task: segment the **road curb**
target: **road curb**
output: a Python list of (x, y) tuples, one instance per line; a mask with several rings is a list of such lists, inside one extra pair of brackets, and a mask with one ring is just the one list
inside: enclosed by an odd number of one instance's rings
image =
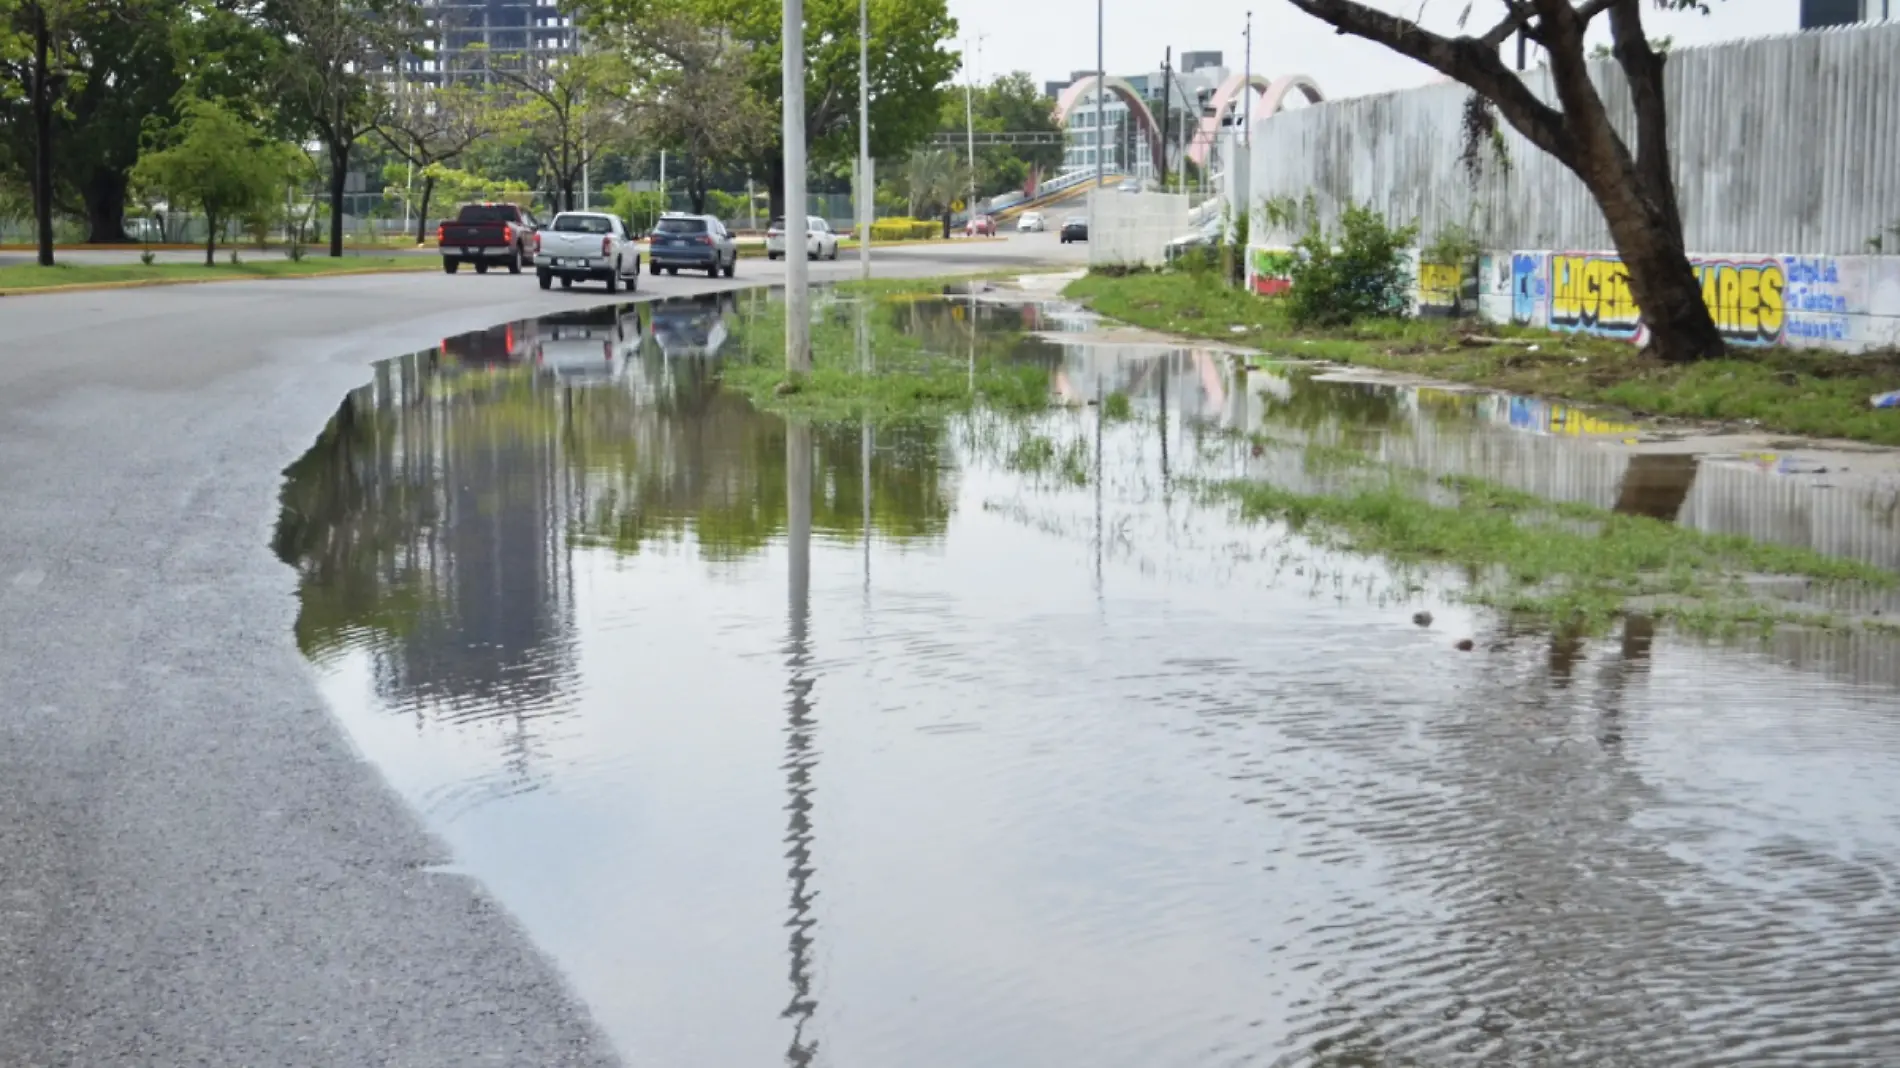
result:
[(421, 273), (425, 267), (399, 267), (357, 268), (300, 275), (263, 275), (230, 277), (137, 279), (76, 283), (48, 286), (26, 287), (0, 287), (0, 298), (48, 294), (143, 288), (177, 285), (219, 284), (241, 282), (303, 281), (328, 278), (396, 273)]

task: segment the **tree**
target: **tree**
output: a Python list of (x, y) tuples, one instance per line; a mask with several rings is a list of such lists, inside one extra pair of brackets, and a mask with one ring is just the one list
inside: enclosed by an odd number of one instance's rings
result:
[(322, 143), (327, 157), (330, 216), (329, 256), (342, 257), (343, 202), (353, 148), (375, 128), (385, 109), (380, 101), (380, 86), (370, 75), (394, 66), (404, 51), (415, 44), (420, 16), (413, 3), (402, 0), (265, 0), (265, 23), (287, 43), (279, 69), (284, 100), (294, 111), (297, 120)]
[(79, 29), (88, 19), (111, 16), (110, 4), (90, 5), (83, 0), (0, 0), (0, 11), (6, 18), (0, 30), (0, 69), (6, 76), (2, 92), (9, 108), (10, 128), (24, 127), (24, 139), (15, 134), (10, 140), (30, 146), (25, 154), (34, 210), (38, 264), (53, 266), (54, 161), (56, 120), (71, 95), (86, 85), (86, 67)]
[[(1508, 13), (1483, 35), (1447, 36), (1428, 31), (1413, 20), (1380, 11), (1356, 0), (1289, 0), (1296, 7), (1346, 33), (1365, 38), (1418, 61), (1471, 88), (1525, 138), (1576, 174), (1598, 203), (1628, 273), (1630, 289), (1649, 329), (1649, 352), (1664, 361), (1682, 363), (1720, 356), (1726, 350), (1688, 259), (1670, 159), (1664, 77), (1665, 58), (1644, 35), (1641, 0), (1503, 0)], [(1635, 151), (1620, 136), (1591, 77), (1584, 37), (1593, 20), (1607, 15), (1615, 61), (1630, 87), (1635, 113)], [(1544, 49), (1558, 105), (1547, 104), (1502, 60), (1498, 47), (1519, 32)], [(1652, 0), (1660, 8), (1706, 8), (1705, 0)]]
[(633, 125), (644, 145), (673, 152), (683, 165), (686, 186), (696, 212), (704, 215), (713, 178), (718, 172), (745, 164), (775, 143), (778, 126), (771, 105), (746, 82), (749, 58), (747, 47), (726, 35), (679, 15), (665, 14), (643, 25), (622, 27), (614, 39), (638, 77), (632, 103)]
[(205, 260), (207, 267), (215, 263), (215, 245), (220, 226), (230, 219), (269, 210), (302, 153), (292, 145), (271, 141), (264, 133), (215, 101), (189, 100), (182, 104), (179, 124), (161, 134), (132, 170), (133, 181), (155, 191), (162, 191), (172, 205), (195, 205), (206, 218)]
[(376, 132), (393, 152), (422, 173), (423, 189), (417, 212), (416, 243), (422, 244), (427, 233), (428, 209), (442, 169), (460, 159), (471, 146), (499, 129), (495, 118), (498, 107), (489, 91), (471, 86), (417, 87), (404, 85), (386, 103), (386, 110), (376, 123)]
[[(949, 16), (946, 0), (869, 0), (871, 152), (878, 159), (901, 159), (935, 132), (943, 94), (961, 58), (945, 46), (957, 36), (957, 22)], [(854, 158), (857, 150), (859, 0), (807, 0), (805, 5), (806, 133), (813, 169)], [(643, 25), (671, 13), (722, 31), (747, 50), (748, 85), (774, 116), (782, 111), (781, 0), (576, 0), (575, 16), (596, 32), (610, 32), (614, 26)], [(785, 214), (782, 146), (775, 139), (750, 162), (768, 183), (772, 215)]]
[(952, 204), (969, 189), (969, 169), (952, 150), (936, 148), (921, 148), (914, 151), (907, 161), (904, 174), (909, 196), (912, 218), (924, 218), (926, 213), (941, 215), (944, 238), (950, 236)]
[(631, 77), (622, 56), (610, 51), (588, 51), (539, 65), (511, 55), (490, 66), (490, 74), (515, 100), (497, 119), (502, 127), (516, 131), (515, 138), (533, 149), (550, 188), (559, 194), (556, 210), (577, 210), (577, 192), (584, 170), (600, 156), (624, 147), (630, 140), (628, 120)]

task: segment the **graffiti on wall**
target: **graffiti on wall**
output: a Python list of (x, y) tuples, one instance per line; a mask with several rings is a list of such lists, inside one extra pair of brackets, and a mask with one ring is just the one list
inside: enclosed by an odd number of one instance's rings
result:
[(1418, 314), (1422, 317), (1453, 317), (1471, 314), (1476, 311), (1479, 280), (1470, 263), (1452, 264), (1421, 262), (1418, 266)]
[(1253, 290), (1259, 295), (1270, 296), (1283, 294), (1291, 288), (1291, 270), (1294, 260), (1294, 254), (1288, 251), (1256, 248), (1250, 250), (1252, 258), (1250, 276)]
[[(1691, 258), (1691, 264), (1702, 287), (1703, 298), (1724, 338), (1734, 345), (1768, 345), (1781, 343), (1788, 331), (1788, 274), (1781, 259)], [(1626, 267), (1616, 256), (1591, 253), (1553, 253), (1549, 258), (1549, 317), (1552, 328), (1640, 341), (1644, 330), (1640, 310), (1631, 292)]]
[(1838, 261), (1832, 257), (1786, 256), (1780, 261), (1785, 287), (1783, 296), (1787, 319), (1786, 338), (1792, 345), (1848, 340), (1850, 303)]
[(1510, 290), (1512, 298), (1512, 321), (1521, 325), (1528, 325), (1541, 320), (1540, 310), (1544, 308), (1548, 299), (1548, 285), (1545, 271), (1546, 257), (1529, 253), (1514, 253), (1511, 259), (1511, 273)]

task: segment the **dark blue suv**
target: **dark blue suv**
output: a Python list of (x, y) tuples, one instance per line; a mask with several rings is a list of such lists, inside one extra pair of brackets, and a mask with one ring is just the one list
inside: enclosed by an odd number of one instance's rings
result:
[(661, 216), (649, 238), (649, 270), (658, 275), (663, 268), (670, 274), (677, 274), (681, 268), (707, 271), (711, 278), (723, 273), (729, 279), (736, 274), (737, 243), (719, 220), (710, 216), (668, 213)]

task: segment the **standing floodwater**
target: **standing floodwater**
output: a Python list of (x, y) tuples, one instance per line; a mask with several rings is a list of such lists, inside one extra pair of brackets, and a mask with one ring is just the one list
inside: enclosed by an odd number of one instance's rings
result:
[(1821, 469), (1799, 454), (1669, 448), (1611, 420), (1522, 401), (1283, 373), (1235, 376), (1224, 354), (1128, 341), (1059, 308), (923, 301), (870, 308), (879, 328), (927, 346), (969, 345), (1044, 367), (1064, 405), (1029, 419), (981, 412), (928, 422), (787, 424), (719, 386), (748, 308), (713, 300), (615, 308), (499, 327), (384, 364), (289, 476), (277, 549), (302, 575), (299, 639), (353, 739), (566, 970), (634, 1065), (1125, 1065), (1879, 1065), (1900, 1053), (1900, 642), (1876, 627), (1705, 642), (1636, 614), (1594, 633), (1459, 604), (1457, 573), (1405, 571), (1237, 516), (1202, 487), (1238, 475), (1321, 489), (1334, 472), (1316, 446), (1892, 567), (1900, 562), (1895, 497), (1880, 476)]

